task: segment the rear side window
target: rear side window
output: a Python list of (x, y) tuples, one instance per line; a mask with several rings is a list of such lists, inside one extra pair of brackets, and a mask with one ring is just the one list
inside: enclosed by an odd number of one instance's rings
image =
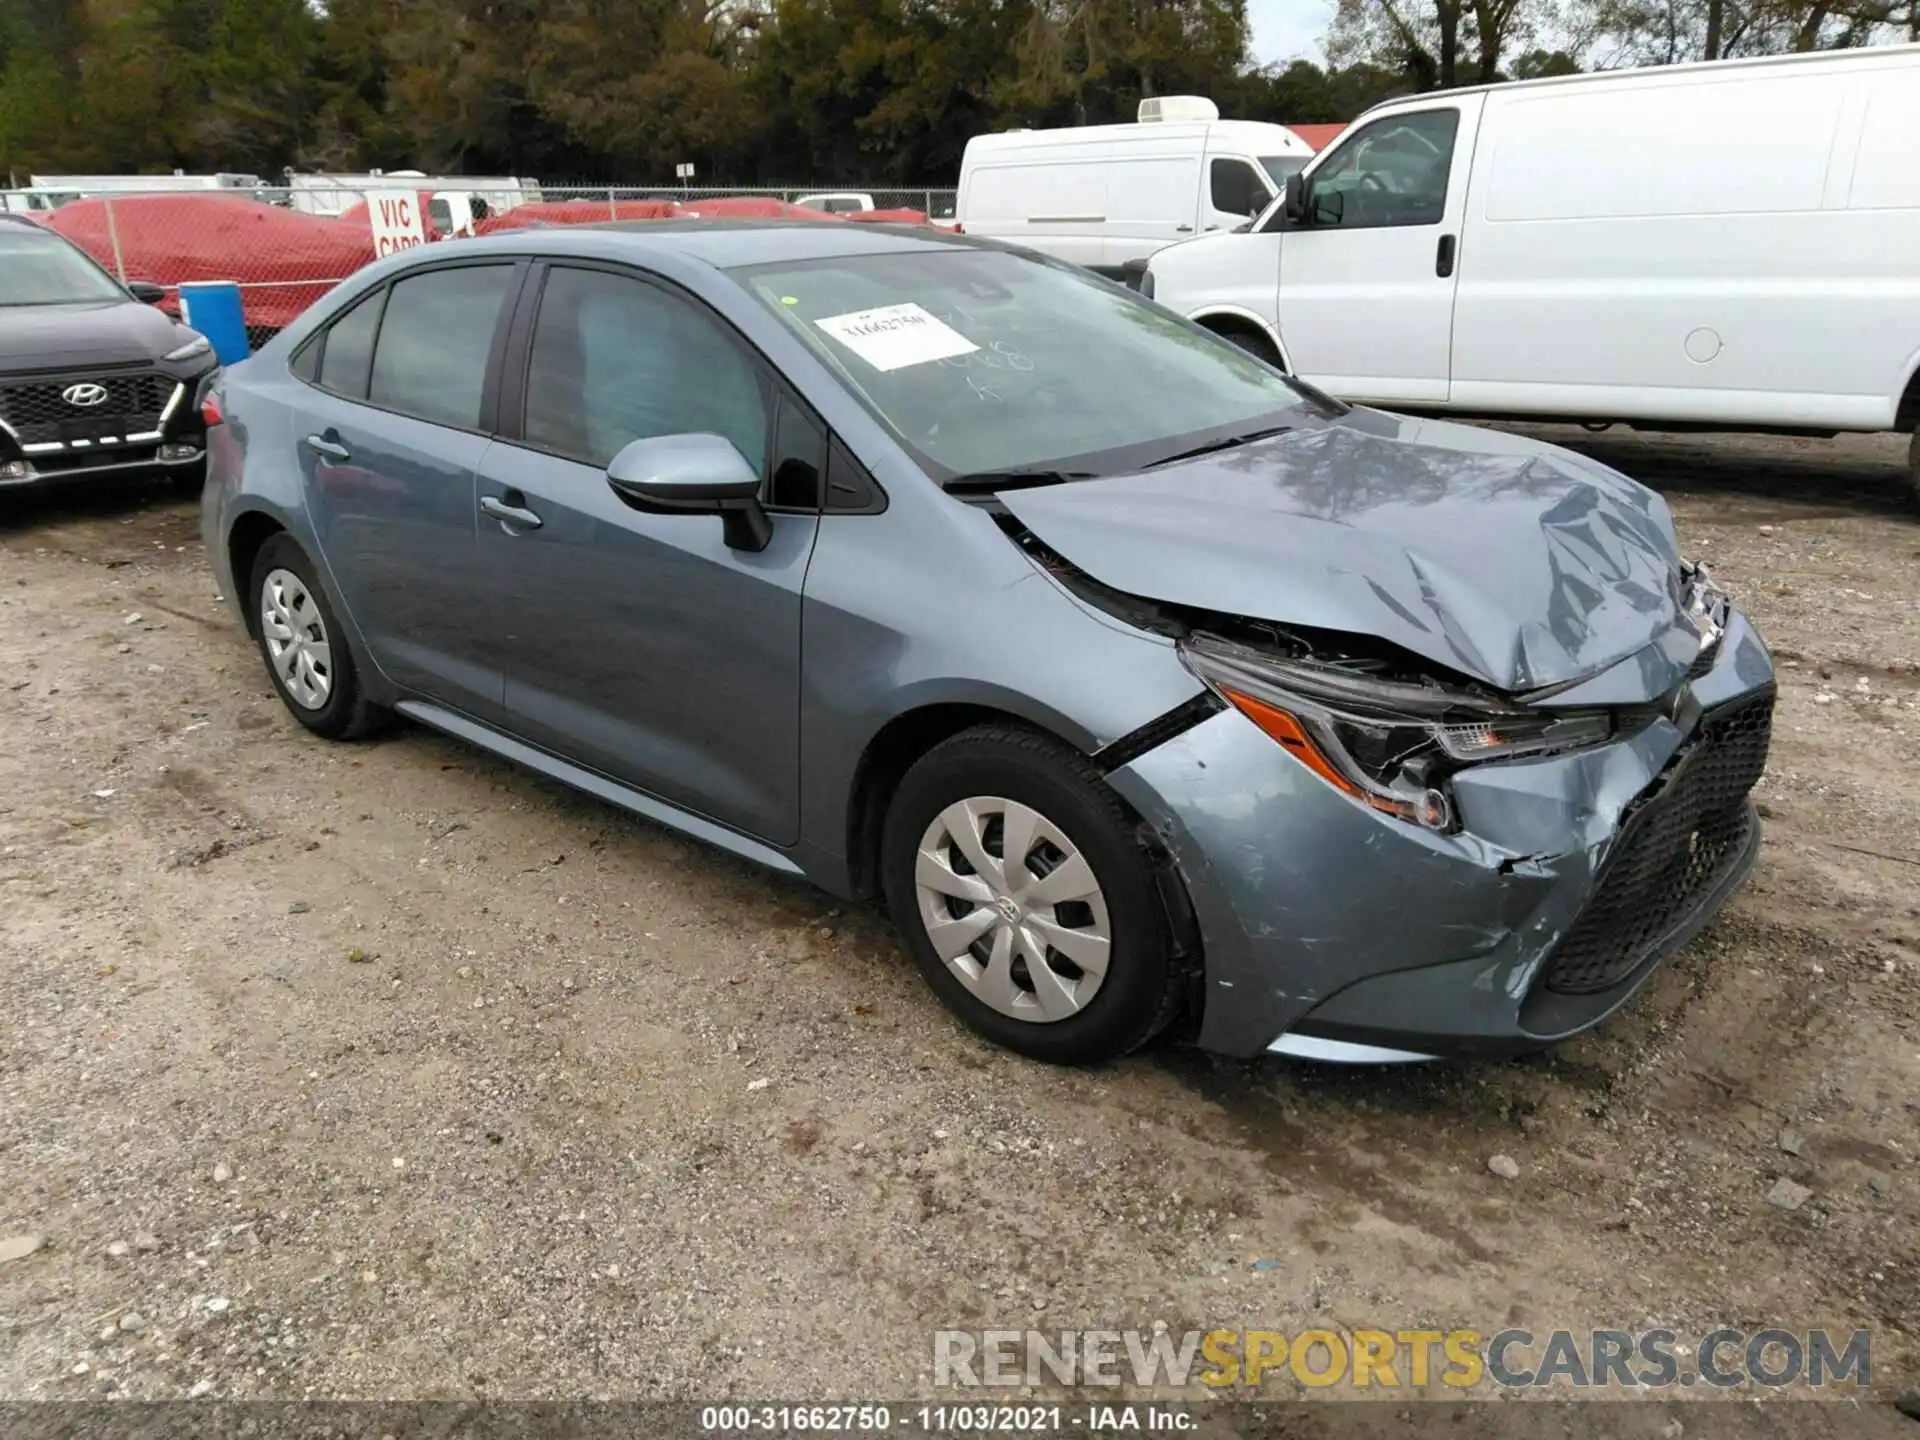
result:
[[(487, 368), (501, 311), (516, 274), (512, 264), (454, 267), (406, 276), (392, 284), (374, 355), (367, 398), (373, 404), (442, 425), (470, 429), (478, 427)], [(323, 371), (333, 363), (331, 334)]]
[(383, 287), (359, 302), (330, 326), (324, 338), (317, 380), (323, 388), (354, 399), (366, 398), (375, 338), (386, 294)]

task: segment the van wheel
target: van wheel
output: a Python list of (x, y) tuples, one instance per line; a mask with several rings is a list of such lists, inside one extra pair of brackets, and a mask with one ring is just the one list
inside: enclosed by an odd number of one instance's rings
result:
[(1909, 484), (1913, 499), (1920, 504), (1920, 428), (1917, 428), (1910, 445), (1909, 456)]
[(1274, 368), (1282, 371), (1286, 368), (1271, 341), (1264, 335), (1250, 329), (1234, 328), (1214, 332), (1242, 350)]
[(890, 804), (882, 835), (881, 870), (890, 913), (931, 987), (947, 1006), (980, 1035), (1029, 1057), (1054, 1063), (1087, 1064), (1114, 1059), (1144, 1046), (1173, 1019), (1183, 990), (1168, 921), (1159, 900), (1154, 865), (1118, 798), (1080, 754), (1050, 738), (1012, 725), (985, 725), (964, 731), (930, 750), (903, 777)]

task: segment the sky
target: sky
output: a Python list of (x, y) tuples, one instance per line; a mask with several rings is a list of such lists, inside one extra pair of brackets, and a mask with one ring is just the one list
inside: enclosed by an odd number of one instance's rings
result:
[(1322, 60), (1320, 41), (1332, 19), (1333, 0), (1248, 0), (1248, 13), (1252, 28), (1252, 50), (1255, 60), (1262, 64), (1305, 57), (1318, 63)]

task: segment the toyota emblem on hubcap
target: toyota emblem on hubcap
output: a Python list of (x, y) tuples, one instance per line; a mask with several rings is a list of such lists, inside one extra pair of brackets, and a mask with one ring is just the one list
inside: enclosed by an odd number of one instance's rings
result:
[(63, 400), (70, 405), (77, 407), (90, 407), (100, 405), (108, 399), (108, 392), (105, 386), (97, 383), (87, 382), (68, 386), (61, 393)]

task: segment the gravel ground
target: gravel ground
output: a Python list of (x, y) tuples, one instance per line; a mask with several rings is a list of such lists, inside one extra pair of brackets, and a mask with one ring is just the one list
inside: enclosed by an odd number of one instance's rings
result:
[[(213, 593), (189, 504), (144, 492), (8, 497), (0, 515), (0, 1239), (40, 1236), (35, 1253), (0, 1261), (0, 1397), (893, 1397), (929, 1394), (934, 1327), (1429, 1327), (1871, 1328), (1881, 1389), (1914, 1388), (1920, 1285), (1920, 546), (1894, 441), (1699, 440), (1549, 431), (1667, 490), (1689, 550), (1709, 559), (1778, 649), (1783, 689), (1763, 801), (1769, 840), (1752, 883), (1621, 1017), (1545, 1058), (1378, 1073), (1220, 1060), (1168, 1048), (1101, 1071), (1053, 1071), (989, 1049), (945, 1017), (882, 922), (415, 728), (357, 747), (314, 740), (286, 717), (242, 631)], [(1782, 1179), (1808, 1191), (1797, 1210), (1767, 1202)]]

